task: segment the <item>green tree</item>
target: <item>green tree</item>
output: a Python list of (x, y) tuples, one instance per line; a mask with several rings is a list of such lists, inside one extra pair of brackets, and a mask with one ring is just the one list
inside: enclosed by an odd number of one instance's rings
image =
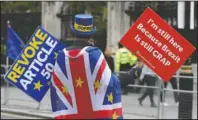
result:
[(1, 55), (6, 55), (6, 44), (1, 44)]
[(5, 12), (8, 13), (12, 12), (16, 13), (21, 12), (41, 12), (41, 2), (30, 1), (26, 2), (16, 1), (8, 1), (10, 2), (6, 1), (8, 2), (1, 2), (1, 12)]
[(142, 12), (148, 7), (149, 7), (156, 11), (165, 10), (165, 11), (172, 10), (177, 10), (177, 2), (175, 1), (138, 1), (140, 2), (135, 2), (136, 8)]

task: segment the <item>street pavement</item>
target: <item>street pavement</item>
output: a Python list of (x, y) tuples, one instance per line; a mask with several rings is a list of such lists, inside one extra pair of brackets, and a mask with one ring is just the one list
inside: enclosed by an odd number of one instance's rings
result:
[(14, 114), (16, 115), (12, 114), (6, 113), (1, 113), (1, 119), (14, 119), (12, 120), (19, 119), (43, 119), (38, 117), (34, 117), (24, 116), (18, 115)]
[[(148, 96), (143, 102), (143, 106), (140, 106), (137, 100), (138, 98), (141, 94), (131, 93), (127, 94), (129, 95), (123, 95), (122, 98), (123, 108), (124, 118), (141, 119), (157, 119), (159, 114), (160, 114), (161, 118), (163, 114), (163, 118), (168, 118), (177, 119), (178, 113), (178, 106), (174, 102), (173, 94), (169, 93), (166, 97), (166, 102), (170, 105), (162, 107), (161, 105), (160, 108), (154, 108), (150, 107), (150, 101)], [(9, 100), (7, 104), (8, 105), (3, 105), (5, 96), (3, 95), (5, 89), (1, 86), (1, 111), (7, 112), (11, 111), (14, 113), (20, 112), (18, 113), (23, 114), (21, 113), (36, 117), (38, 115), (44, 118), (52, 118), (51, 106), (50, 99), (49, 90), (46, 95), (41, 102), (40, 107), (38, 103), (21, 91), (14, 87), (9, 88)], [(194, 94), (193, 101), (193, 118), (197, 119), (197, 94)], [(155, 102), (158, 103), (158, 99), (156, 94), (155, 97)], [(159, 109), (164, 112), (159, 113)]]

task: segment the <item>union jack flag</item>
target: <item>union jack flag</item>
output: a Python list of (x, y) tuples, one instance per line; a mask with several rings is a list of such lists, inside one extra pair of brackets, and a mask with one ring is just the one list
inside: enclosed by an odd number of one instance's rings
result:
[(65, 49), (59, 52), (57, 58), (54, 68), (52, 83), (51, 88), (51, 101), (53, 113), (55, 119), (66, 119), (79, 118), (88, 119), (92, 118), (97, 119), (122, 119), (123, 117), (122, 113), (121, 94), (120, 84), (118, 78), (112, 73), (107, 64), (103, 54), (98, 48), (94, 47), (85, 47), (82, 49), (77, 49), (68, 51)]

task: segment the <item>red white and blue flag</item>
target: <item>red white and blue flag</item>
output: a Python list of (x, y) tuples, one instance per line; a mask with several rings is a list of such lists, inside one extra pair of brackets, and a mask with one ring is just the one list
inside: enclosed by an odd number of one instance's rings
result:
[(76, 118), (81, 119), (79, 118), (88, 119), (92, 118), (99, 119), (123, 119), (122, 111), (121, 94), (120, 84), (118, 79), (111, 71), (108, 66), (103, 54), (98, 48), (94, 47), (86, 47), (82, 49), (71, 50), (67, 51), (65, 49), (58, 54), (54, 69), (51, 90), (51, 98), (53, 114), (55, 119), (69, 119)]

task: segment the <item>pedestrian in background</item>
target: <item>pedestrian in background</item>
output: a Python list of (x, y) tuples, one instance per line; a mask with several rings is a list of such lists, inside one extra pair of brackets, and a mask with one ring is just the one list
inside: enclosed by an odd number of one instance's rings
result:
[[(140, 69), (141, 68), (141, 72), (142, 72), (142, 69), (144, 65), (144, 63), (141, 61), (140, 60), (137, 60), (136, 66), (134, 66), (134, 68), (139, 68)], [(140, 80), (140, 75), (137, 74), (137, 72), (135, 73), (136, 74), (136, 76), (138, 75), (138, 77), (137, 77), (135, 82), (136, 85), (144, 85), (144, 84), (142, 80)], [(140, 93), (140, 92), (142, 88), (141, 87), (136, 87), (135, 90), (136, 93)], [(141, 74), (141, 73), (140, 73)]]
[(137, 64), (138, 59), (137, 56), (136, 56), (132, 53), (131, 52), (132, 58), (131, 56), (130, 66), (133, 67)]
[[(141, 75), (140, 76), (140, 80), (144, 82), (148, 87), (152, 87), (155, 86), (156, 80), (162, 79), (154, 73), (148, 66), (144, 65), (142, 71)], [(151, 107), (157, 107), (155, 103), (153, 98), (154, 96), (154, 88), (146, 88), (145, 92), (143, 94), (138, 100), (140, 105), (142, 106), (142, 103), (144, 99), (148, 96), (149, 96), (151, 105)]]
[(119, 43), (119, 48), (116, 52), (115, 59), (116, 72), (119, 73), (121, 71), (129, 71), (134, 65), (135, 67), (135, 65), (137, 61), (137, 57), (133, 55), (132, 54), (129, 50)]
[[(175, 77), (172, 77), (170, 81), (169, 81), (171, 84), (173, 89), (176, 90), (178, 89), (177, 81)], [(160, 98), (161, 104), (165, 105), (163, 106), (168, 106), (168, 103), (165, 102), (165, 90), (164, 93), (164, 98), (162, 92), (160, 94)], [(179, 97), (178, 93), (179, 92), (173, 92), (175, 103), (178, 103), (178, 95)], [(164, 85), (161, 87), (166, 88), (168, 83), (164, 82)]]
[(126, 95), (127, 93), (128, 95), (128, 92), (126, 88), (127, 88), (127, 86), (131, 83), (128, 81), (135, 81), (135, 79), (139, 79), (140, 76), (142, 71), (142, 67), (141, 66), (137, 66), (130, 69), (130, 70), (125, 73), (120, 73), (118, 77), (121, 81), (120, 83), (122, 91), (122, 94)]
[(106, 48), (105, 53), (105, 58), (108, 64), (110, 69), (111, 69), (112, 73), (116, 72), (114, 70), (114, 60), (112, 56), (111, 55), (111, 49), (110, 48)]
[[(115, 59), (115, 72), (119, 75), (121, 73), (128, 72), (134, 65), (135, 67), (135, 63), (137, 62), (137, 57), (132, 55), (132, 53), (126, 48), (119, 43), (119, 45), (118, 43), (119, 48), (116, 52)], [(123, 86), (126, 86), (122, 88), (124, 92), (122, 93), (125, 94), (126, 94), (130, 91), (127, 89), (127, 85), (129, 84), (133, 84), (135, 83), (134, 79), (130, 78), (132, 79), (123, 79), (125, 80), (120, 82), (123, 83), (128, 84)], [(134, 91), (134, 89), (136, 88), (132, 87), (132, 91)]]

